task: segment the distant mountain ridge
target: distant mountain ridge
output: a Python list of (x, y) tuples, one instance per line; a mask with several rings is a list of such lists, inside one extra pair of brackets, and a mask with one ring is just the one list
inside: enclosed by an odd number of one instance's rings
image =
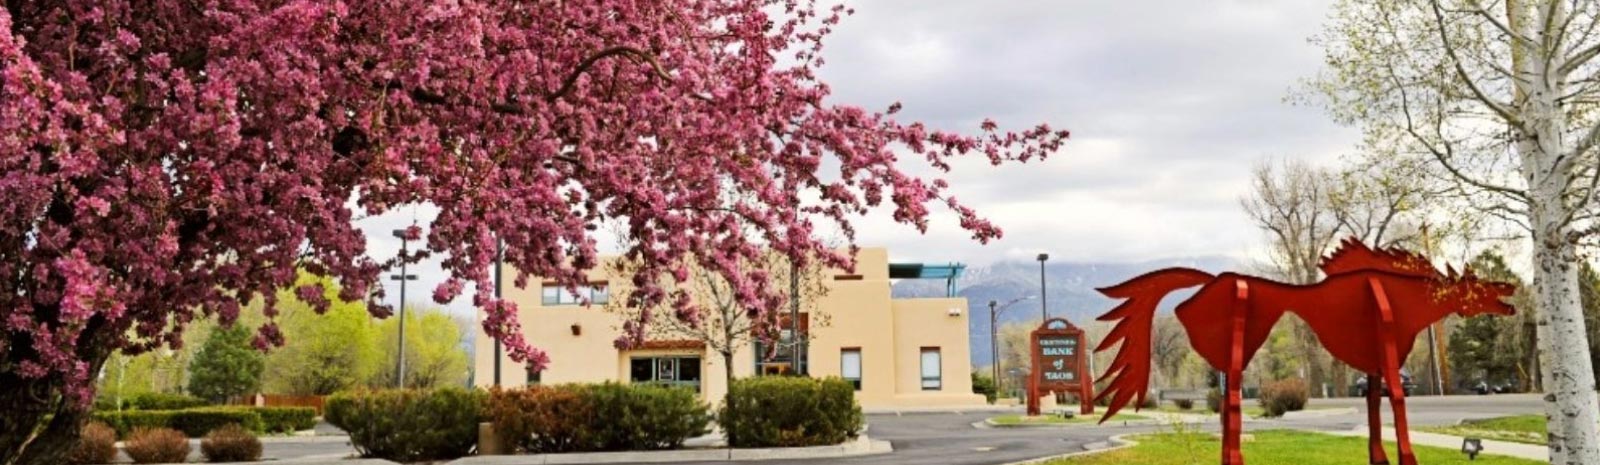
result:
[[(1053, 317), (1064, 317), (1076, 323), (1088, 321), (1112, 308), (1115, 302), (1097, 293), (1096, 288), (1117, 284), (1152, 270), (1169, 267), (1190, 267), (1214, 273), (1236, 269), (1239, 262), (1233, 258), (1218, 256), (1202, 256), (1119, 263), (1046, 262), (1046, 289), (1049, 314)], [(956, 284), (957, 296), (966, 298), (969, 303), (969, 337), (971, 344), (971, 363), (975, 366), (988, 366), (993, 358), (990, 348), (990, 330), (987, 303), (992, 300), (1004, 303), (1023, 296), (1036, 296), (1029, 300), (1016, 303), (999, 317), (1000, 325), (1012, 322), (1037, 320), (1040, 316), (1038, 263), (1013, 261), (968, 268)], [(892, 295), (897, 298), (940, 297), (945, 296), (945, 281), (935, 280), (900, 280), (893, 285)], [(1170, 298), (1164, 301), (1161, 311), (1166, 312), (1178, 300)]]

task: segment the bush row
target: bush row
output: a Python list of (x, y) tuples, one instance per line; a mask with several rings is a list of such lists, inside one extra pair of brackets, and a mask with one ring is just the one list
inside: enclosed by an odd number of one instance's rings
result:
[(197, 397), (179, 394), (159, 393), (150, 392), (135, 394), (121, 400), (120, 406), (116, 397), (106, 396), (96, 397), (93, 409), (101, 411), (130, 410), (177, 410), (203, 407), (209, 405), (206, 401)]
[[(125, 450), (134, 463), (180, 463), (186, 461), (191, 449), (189, 441), (183, 432), (169, 428), (150, 428), (140, 427), (130, 433), (124, 443)], [(253, 433), (236, 424), (228, 424), (206, 434), (201, 442), (201, 453), (208, 462), (247, 462), (259, 460), (262, 452), (261, 442)], [(67, 462), (74, 465), (109, 464), (114, 462), (117, 454), (116, 435), (112, 428), (101, 422), (90, 422), (82, 428), (79, 438), (67, 457)]]
[(751, 377), (736, 380), (730, 388), (727, 400), (718, 415), (718, 422), (729, 435), (729, 444), (733, 447), (788, 447), (838, 444), (857, 437), (863, 422), (862, 413), (854, 398), (854, 386), (840, 378), (768, 377)]
[(285, 433), (313, 428), (315, 424), (315, 410), (308, 407), (202, 407), (177, 410), (144, 410), (102, 411), (94, 413), (94, 420), (102, 422), (113, 428), (120, 437), (126, 437), (133, 431), (140, 428), (171, 428), (179, 431), (190, 437), (201, 437), (213, 430), (229, 424), (237, 424), (247, 430), (259, 433)]
[(539, 386), (491, 391), (486, 410), (486, 418), (495, 424), (495, 431), (503, 443), (517, 451), (528, 453), (670, 449), (680, 447), (687, 439), (706, 433), (711, 418), (707, 408), (692, 390), (651, 385), (630, 385), (607, 383)]
[(470, 391), (459, 388), (444, 388), (430, 391), (412, 390), (358, 391), (335, 394), (326, 401), (324, 411), (326, 420), (348, 433), (352, 444), (362, 456), (380, 458), (400, 462), (411, 462), (448, 459), (464, 456), (472, 450), (476, 442), (484, 395), (481, 391)]

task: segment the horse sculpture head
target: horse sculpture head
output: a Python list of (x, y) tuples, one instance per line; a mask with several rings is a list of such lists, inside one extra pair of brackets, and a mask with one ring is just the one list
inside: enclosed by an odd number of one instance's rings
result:
[(1397, 248), (1370, 248), (1356, 238), (1348, 238), (1341, 242), (1340, 246), (1318, 265), (1329, 276), (1366, 270), (1372, 270), (1433, 280), (1436, 289), (1435, 300), (1444, 308), (1466, 318), (1483, 314), (1500, 315), (1513, 315), (1516, 309), (1504, 301), (1514, 294), (1516, 289), (1513, 285), (1480, 278), (1468, 267), (1465, 273), (1457, 273), (1453, 267), (1447, 267), (1447, 272), (1441, 273), (1425, 256)]
[(1442, 277), (1441, 297), (1445, 306), (1452, 308), (1461, 317), (1471, 317), (1484, 314), (1497, 315), (1515, 315), (1515, 308), (1505, 301), (1516, 292), (1515, 285), (1478, 278), (1470, 267), (1462, 274), (1458, 275), (1454, 269), (1450, 269), (1448, 274)]

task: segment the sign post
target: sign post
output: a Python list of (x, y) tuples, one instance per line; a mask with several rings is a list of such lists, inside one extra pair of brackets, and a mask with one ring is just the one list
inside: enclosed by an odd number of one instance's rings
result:
[(1087, 344), (1084, 331), (1062, 318), (1050, 318), (1030, 334), (1030, 346), (1032, 372), (1029, 378), (1027, 408), (1028, 416), (1041, 414), (1040, 397), (1052, 393), (1068, 393), (1077, 395), (1081, 414), (1090, 414), (1094, 412), (1093, 375), (1087, 371)]

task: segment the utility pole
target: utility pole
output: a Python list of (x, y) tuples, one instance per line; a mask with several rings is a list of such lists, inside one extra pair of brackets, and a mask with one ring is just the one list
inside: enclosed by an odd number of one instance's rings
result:
[(398, 338), (398, 351), (396, 387), (404, 389), (405, 383), (405, 314), (407, 281), (418, 279), (416, 275), (408, 274), (407, 269), (409, 235), (405, 229), (397, 229), (393, 231), (394, 236), (402, 240), (402, 248), (400, 253), (401, 267), (400, 274), (390, 276), (391, 280), (400, 281), (400, 294)]

